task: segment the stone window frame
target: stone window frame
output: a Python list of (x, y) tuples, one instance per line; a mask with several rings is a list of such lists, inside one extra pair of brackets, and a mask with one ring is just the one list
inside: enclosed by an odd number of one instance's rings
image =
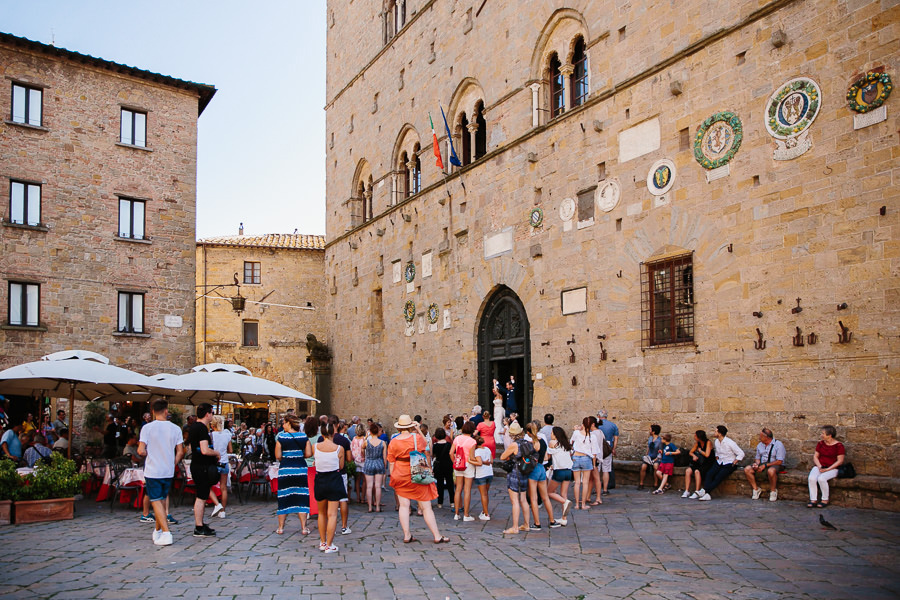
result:
[[(574, 38), (572, 46), (572, 58), (570, 62), (573, 66), (573, 70), (569, 78), (572, 108), (580, 106), (586, 102), (590, 94), (590, 78), (589, 59), (587, 49), (587, 43), (583, 35), (579, 35)], [(580, 87), (584, 90), (582, 95), (577, 95)], [(580, 42), (581, 57), (578, 56)]]
[[(116, 306), (117, 324), (115, 333), (119, 335), (142, 337), (150, 337), (146, 330), (146, 301), (147, 291), (128, 288), (117, 289), (117, 301)], [(134, 301), (138, 296), (141, 299), (140, 308), (139, 323), (134, 312)], [(123, 299), (127, 300), (124, 306), (125, 312), (123, 321), (122, 306)]]
[[(9, 279), (7, 282), (7, 317), (3, 328), (12, 328), (24, 330), (39, 330), (46, 331), (46, 327), (41, 324), (41, 283), (33, 280), (15, 279)], [(35, 324), (28, 324), (28, 318), (27, 295), (29, 287), (35, 287), (37, 294), (37, 300)], [(12, 305), (13, 291), (13, 286), (21, 286), (21, 291), (22, 297), (20, 303), (22, 313), (19, 316), (20, 323), (13, 323)]]
[(386, 45), (397, 36), (406, 24), (407, 0), (390, 0), (385, 2), (382, 14), (383, 24), (383, 44)]
[[(43, 104), (44, 91), (46, 87), (35, 83), (12, 79), (10, 91), (10, 111), (7, 123), (37, 129), (46, 129), (44, 125), (45, 119)], [(32, 92), (37, 92), (40, 96), (40, 112), (39, 119), (37, 124), (31, 122), (29, 109), (32, 101)], [(25, 92), (25, 104), (23, 118), (24, 120), (20, 121), (16, 120), (16, 88), (22, 88)]]
[[(116, 145), (132, 148), (150, 150), (149, 145), (149, 121), (150, 111), (147, 109), (125, 104), (120, 105), (120, 118), (119, 139)], [(143, 144), (136, 143), (136, 135), (137, 115), (143, 115), (144, 120), (143, 125)], [(125, 123), (126, 112), (130, 113), (131, 119), (131, 142), (125, 141), (123, 134), (123, 127)]]
[(565, 100), (566, 92), (566, 78), (562, 72), (562, 63), (557, 53), (553, 52), (548, 59), (547, 68), (547, 79), (549, 83), (549, 100), (550, 110), (549, 112), (551, 120), (562, 116), (566, 111), (566, 104)]
[[(46, 225), (42, 222), (43, 206), (43, 182), (13, 177), (9, 177), (9, 208), (8, 217), (3, 223), (18, 227), (47, 231)], [(36, 223), (28, 223), (28, 189), (31, 185), (38, 188), (38, 218)], [(24, 186), (23, 193), (22, 222), (14, 221), (13, 208), (14, 187), (16, 184)]]
[[(686, 251), (655, 258), (640, 264), (641, 294), (641, 351), (648, 349), (696, 345), (694, 278), (693, 251)], [(670, 325), (670, 333), (660, 337), (659, 328), (653, 325)], [(668, 302), (672, 305), (659, 317), (659, 302)], [(681, 281), (669, 274), (665, 274), (666, 269), (681, 274)], [(681, 330), (685, 331), (684, 336), (677, 333)]]
[[(255, 319), (242, 319), (241, 340), (241, 348), (260, 348), (259, 339), (259, 320)], [(248, 325), (252, 325), (256, 327), (253, 335), (255, 335), (255, 340), (249, 340), (257, 342), (254, 344), (248, 344)]]
[[(261, 285), (261, 261), (251, 261), (245, 260), (243, 263), (243, 284), (250, 285)], [(249, 271), (247, 270), (249, 265)]]

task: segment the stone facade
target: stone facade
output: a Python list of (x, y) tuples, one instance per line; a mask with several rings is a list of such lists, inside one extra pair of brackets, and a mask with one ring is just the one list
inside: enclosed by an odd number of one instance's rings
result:
[[(900, 394), (898, 152), (897, 100), (887, 99), (887, 120), (856, 131), (846, 97), (848, 86), (866, 71), (880, 68), (897, 77), (900, 6), (884, 1), (671, 2), (472, 2), (406, 0), (403, 28), (384, 45), (382, 2), (328, 2), (326, 277), (331, 296), (329, 345), (335, 348), (333, 389), (339, 412), (376, 415), (386, 422), (399, 413), (422, 413), (430, 423), (488, 401), (484, 364), (478, 360), (483, 314), (498, 291), (511, 290), (523, 305), (529, 326), (527, 378), (535, 417), (552, 411), (567, 428), (603, 406), (621, 429), (619, 458), (640, 456), (650, 423), (658, 422), (689, 448), (694, 430), (725, 423), (745, 450), (754, 448), (759, 427), (768, 425), (787, 446), (790, 466), (809, 464), (821, 424), (835, 424), (858, 471), (874, 475), (900, 476), (897, 399)], [(656, 258), (684, 255), (692, 259), (693, 344), (650, 348), (642, 315), (642, 275)], [(821, 88), (817, 118), (807, 132), (812, 147), (793, 160), (775, 160), (776, 140), (766, 131), (767, 102), (788, 80), (809, 77)], [(461, 112), (471, 117), (483, 100), (487, 132), (485, 154), (444, 181), (432, 155), (428, 114), (433, 115), (445, 163), (449, 166), (439, 102), (462, 150)], [(725, 168), (709, 171), (694, 157), (695, 136), (707, 117), (728, 110), (739, 117), (743, 142)], [(554, 53), (567, 76), (579, 37), (586, 47), (589, 94), (578, 107), (567, 77), (563, 115), (552, 118), (553, 87), (549, 70)], [(420, 149), (422, 190), (408, 198), (395, 193), (404, 174), (395, 157), (410, 144), (410, 130)], [(676, 175), (670, 191), (658, 196), (648, 190), (648, 171), (659, 159), (671, 159)], [(394, 267), (412, 261), (418, 272), (409, 286)], [(436, 328), (422, 318), (433, 302), (441, 313)], [(849, 343), (838, 343), (840, 321), (853, 333)], [(407, 300), (415, 302), (412, 327), (403, 320)], [(542, 209), (542, 223), (533, 228), (528, 220), (534, 208)], [(759, 327), (766, 348), (755, 349)], [(798, 326), (804, 346), (794, 346)]]
[[(220, 362), (243, 365), (254, 375), (276, 381), (315, 397), (318, 393), (313, 365), (307, 362), (307, 335), (312, 332), (320, 341), (326, 338), (324, 314), (328, 311), (324, 283), (324, 236), (292, 234), (257, 236), (226, 236), (203, 239), (197, 243), (197, 285), (199, 290), (197, 304), (197, 364)], [(282, 400), (267, 406), (272, 413), (281, 413), (293, 407), (298, 413), (316, 413), (316, 408), (302, 401)], [(245, 345), (243, 328), (245, 322), (255, 323), (258, 334), (256, 345)], [(248, 284), (244, 278), (244, 263), (258, 263), (258, 283), (254, 283), (254, 271), (248, 273)], [(246, 299), (242, 313), (235, 312), (230, 299), (238, 294)], [(224, 412), (232, 412), (233, 406), (225, 406)], [(236, 281), (240, 282), (239, 288), (229, 285)]]
[[(0, 369), (56, 351), (75, 348), (96, 351), (108, 357), (111, 363), (146, 373), (185, 371), (194, 363), (194, 260), (198, 116), (216, 91), (212, 86), (187, 82), (4, 34), (0, 36), (0, 68), (6, 88), (0, 95), (0, 145), (2, 224), (0, 228), (0, 274), (4, 280), (0, 301)], [(9, 325), (9, 282), (39, 283), (40, 321), (36, 328)], [(33, 226), (11, 223), (11, 180), (22, 180), (41, 185), (40, 223)], [(9, 86), (28, 86), (42, 91), (42, 118), (37, 126), (15, 123)], [(146, 209), (142, 239), (119, 237), (119, 197), (142, 200)], [(139, 332), (119, 332), (118, 295), (122, 291), (144, 293), (143, 326)], [(122, 108), (147, 114), (145, 147), (122, 143), (120, 121)]]

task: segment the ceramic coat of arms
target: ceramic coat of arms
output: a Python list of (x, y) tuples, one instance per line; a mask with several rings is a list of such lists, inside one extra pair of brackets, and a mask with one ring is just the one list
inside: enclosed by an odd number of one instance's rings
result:
[(875, 71), (870, 71), (861, 77), (848, 89), (847, 96), (849, 107), (854, 113), (854, 129), (861, 129), (887, 120), (887, 108), (884, 104), (892, 92), (892, 82), (889, 74)]
[(652, 195), (659, 196), (664, 195), (671, 189), (674, 184), (676, 172), (674, 162), (668, 159), (661, 159), (652, 165), (647, 176), (647, 186)]
[(776, 140), (775, 160), (788, 160), (799, 157), (810, 149), (809, 129), (821, 109), (821, 92), (817, 82), (807, 78), (796, 78), (787, 82), (774, 92), (766, 105), (765, 120), (766, 129)]
[(597, 188), (595, 194), (595, 201), (598, 208), (605, 212), (611, 212), (617, 205), (620, 198), (620, 187), (617, 180), (612, 179), (601, 183)]
[(701, 125), (694, 140), (694, 155), (699, 164), (708, 170), (716, 169), (725, 165), (732, 159), (739, 149), (742, 142), (743, 132), (741, 120), (736, 114), (728, 111), (716, 113), (709, 117)]

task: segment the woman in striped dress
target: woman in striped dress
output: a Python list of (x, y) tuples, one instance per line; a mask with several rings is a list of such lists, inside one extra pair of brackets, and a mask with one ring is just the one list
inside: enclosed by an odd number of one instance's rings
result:
[(275, 457), (279, 462), (277, 499), (278, 535), (283, 533), (287, 514), (297, 513), (301, 522), (303, 536), (309, 534), (306, 521), (309, 513), (309, 493), (307, 477), (307, 464), (305, 458), (312, 455), (312, 448), (306, 435), (301, 429), (298, 417), (289, 414), (284, 417), (284, 429), (276, 436)]

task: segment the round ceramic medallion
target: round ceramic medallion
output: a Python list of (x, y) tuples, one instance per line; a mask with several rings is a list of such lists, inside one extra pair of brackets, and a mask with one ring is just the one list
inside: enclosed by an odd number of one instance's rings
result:
[(889, 96), (892, 90), (892, 82), (890, 77), (887, 73), (868, 72), (850, 87), (847, 94), (850, 109), (859, 113), (865, 113), (880, 107)]
[(595, 195), (596, 204), (599, 209), (605, 212), (609, 212), (617, 206), (620, 196), (620, 188), (617, 180), (608, 180), (598, 185)]
[(405, 319), (407, 323), (412, 323), (415, 317), (415, 313), (416, 309), (414, 301), (408, 300), (405, 304), (403, 313)]
[(676, 170), (674, 162), (668, 159), (661, 159), (652, 165), (647, 176), (647, 187), (652, 194), (658, 196), (666, 194), (674, 185)]
[(534, 228), (541, 226), (543, 219), (543, 212), (541, 208), (537, 207), (531, 210), (529, 216), (529, 221), (530, 225)]
[(427, 315), (429, 323), (433, 324), (437, 323), (438, 317), (438, 308), (436, 303), (431, 303), (428, 307)]
[(559, 209), (559, 213), (561, 220), (566, 221), (570, 221), (574, 216), (576, 207), (575, 200), (572, 198), (565, 198), (561, 203)]
[(701, 125), (695, 138), (694, 147), (694, 157), (705, 169), (712, 169), (720, 167), (728, 163), (734, 156), (740, 147), (743, 135), (742, 124), (738, 116), (731, 112), (719, 112), (706, 119)]
[(785, 139), (799, 135), (809, 128), (820, 111), (821, 92), (817, 83), (807, 78), (797, 78), (784, 83), (770, 98), (766, 107), (766, 128), (772, 136), (778, 139)]
[(414, 280), (416, 273), (416, 268), (413, 261), (409, 261), (406, 265), (404, 273), (405, 280), (408, 284)]

